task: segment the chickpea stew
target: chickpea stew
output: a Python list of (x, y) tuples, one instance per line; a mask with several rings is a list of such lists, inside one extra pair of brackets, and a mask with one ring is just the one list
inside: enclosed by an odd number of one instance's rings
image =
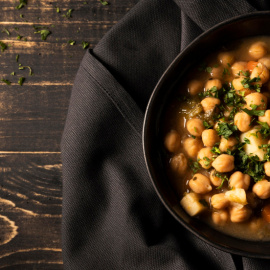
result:
[(164, 114), (163, 135), (167, 170), (167, 174), (171, 184), (179, 196), (181, 206), (190, 216), (200, 219), (216, 229), (232, 236), (244, 239), (270, 241), (270, 106), (267, 102), (270, 98), (270, 37), (262, 36), (238, 40), (230, 43), (209, 55), (198, 65), (192, 68), (175, 88), (169, 103)]

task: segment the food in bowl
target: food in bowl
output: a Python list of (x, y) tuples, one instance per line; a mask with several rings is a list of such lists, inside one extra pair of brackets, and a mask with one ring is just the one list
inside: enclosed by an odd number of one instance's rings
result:
[(270, 37), (264, 36), (259, 36), (231, 42), (209, 55), (195, 67), (191, 69), (176, 87), (163, 118), (163, 143), (165, 151), (168, 179), (180, 198), (180, 203), (183, 208), (190, 216), (200, 219), (216, 229), (232, 236), (244, 239), (270, 241), (270, 107), (268, 103), (270, 96)]

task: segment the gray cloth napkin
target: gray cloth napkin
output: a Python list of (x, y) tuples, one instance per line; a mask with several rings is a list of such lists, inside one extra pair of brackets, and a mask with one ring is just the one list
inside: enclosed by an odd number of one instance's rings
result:
[(183, 269), (200, 269), (204, 267), (210, 269), (269, 269), (269, 260), (244, 258), (224, 252), (209, 245), (192, 234), (175, 221), (160, 202), (149, 179), (143, 157), (141, 136), (144, 112), (151, 93), (159, 78), (174, 58), (199, 34), (220, 22), (238, 15), (255, 11), (269, 9), (268, 1), (222, 0), (211, 1), (207, 0), (141, 0), (124, 18), (106, 34), (93, 51), (88, 51), (81, 63), (74, 85), (61, 146), (63, 166), (63, 256), (65, 269), (160, 269), (164, 270)]

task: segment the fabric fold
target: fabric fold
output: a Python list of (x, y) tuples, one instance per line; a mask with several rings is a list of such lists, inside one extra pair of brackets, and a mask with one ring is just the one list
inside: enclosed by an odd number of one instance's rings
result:
[(195, 38), (205, 30), (226, 19), (264, 7), (262, 1), (256, 6), (255, 1), (233, 0), (202, 1), (198, 0), (185, 1), (179, 0), (141, 0), (127, 15), (106, 34), (93, 51), (87, 52), (78, 71), (72, 92), (67, 118), (61, 144), (63, 171), (63, 220), (62, 235), (64, 267), (71, 270), (80, 269), (142, 269), (157, 270), (192, 269), (197, 270), (203, 266), (212, 269), (235, 269), (258, 270), (267, 269), (268, 261), (233, 256), (209, 245), (195, 236), (178, 223), (163, 206), (155, 192), (148, 175), (144, 161), (141, 137), (144, 112), (150, 96), (160, 77), (175, 57)]

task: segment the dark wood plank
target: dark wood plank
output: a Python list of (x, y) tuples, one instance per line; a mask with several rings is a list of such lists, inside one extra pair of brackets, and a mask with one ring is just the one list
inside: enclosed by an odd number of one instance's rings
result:
[(47, 267), (46, 269), (55, 269), (56, 265), (62, 265), (60, 228), (61, 224), (61, 204), (62, 200), (61, 183), (61, 167), (60, 154), (44, 153), (17, 153), (0, 153), (1, 164), (0, 177), (0, 207), (1, 211), (0, 216), (0, 270), (8, 266), (14, 269), (26, 269), (25, 265), (32, 265), (45, 263), (52, 268)]
[[(72, 85), (81, 60), (86, 51), (81, 46), (82, 41), (90, 42), (90, 48), (94, 47), (105, 33), (116, 23), (136, 4), (139, 0), (107, 0), (111, 5), (104, 6), (97, 0), (60, 0), (28, 0), (27, 6), (19, 10), (15, 9), (20, 0), (1, 0), (0, 33), (0, 40), (9, 45), (5, 52), (0, 52), (0, 78), (9, 79), (13, 83), (9, 86), (0, 81), (0, 118), (1, 122), (0, 137), (0, 156), (1, 160), (0, 179), (0, 269), (63, 269), (61, 246), (62, 180), (61, 178), (60, 141), (67, 112)], [(33, 25), (47, 26), (52, 33), (43, 41), (40, 34), (36, 34)], [(63, 17), (68, 9), (73, 9), (72, 18), (68, 19)], [(31, 77), (27, 68), (20, 70), (19, 65), (31, 67), (34, 73)], [(22, 86), (18, 85), (18, 79), (23, 76), (26, 80)], [(72, 46), (68, 44), (68, 40), (75, 40), (76, 44)], [(8, 29), (10, 35), (1, 32), (4, 28)], [(60, 8), (60, 13), (56, 13), (56, 7)], [(16, 39), (18, 35), (22, 36), (21, 40)], [(17, 63), (16, 55), (20, 55)], [(15, 76), (10, 75), (15, 71)]]

